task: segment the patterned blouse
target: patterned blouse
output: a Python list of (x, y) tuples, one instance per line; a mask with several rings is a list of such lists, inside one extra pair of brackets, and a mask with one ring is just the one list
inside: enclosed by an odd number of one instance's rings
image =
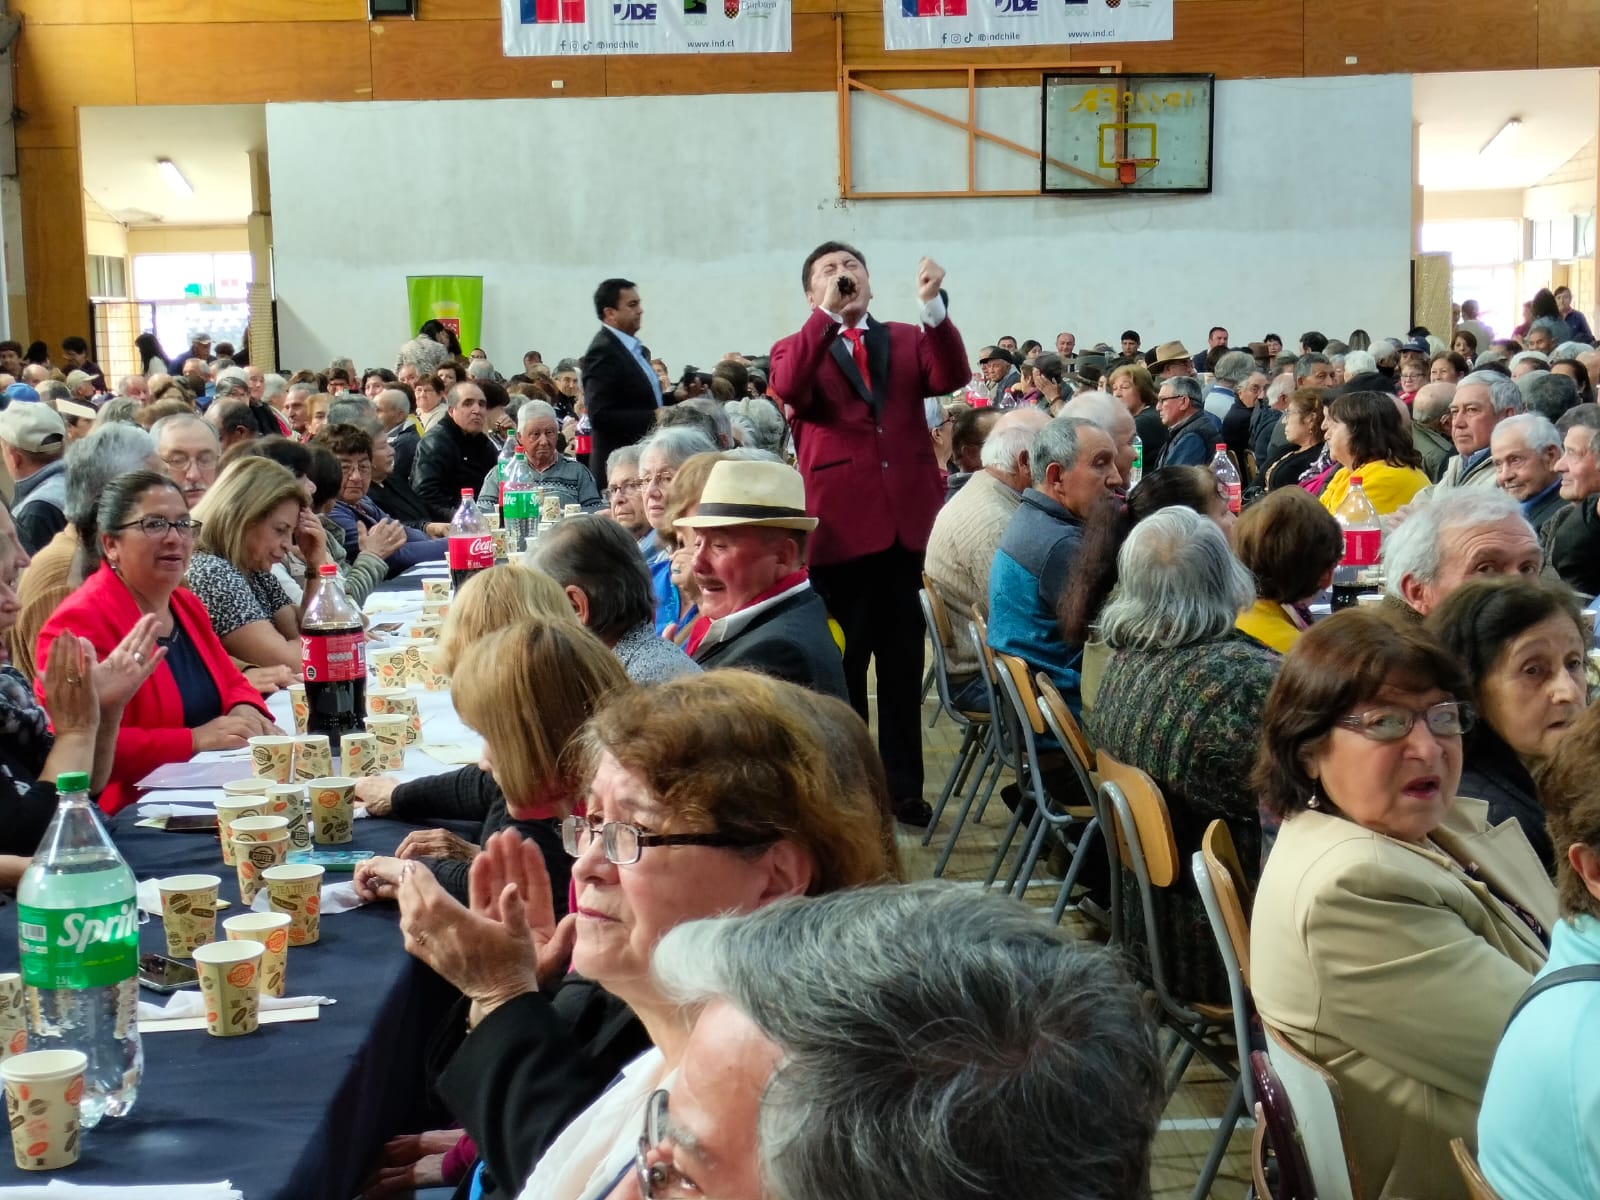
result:
[[(1227, 824), (1250, 882), (1258, 876), (1262, 835), (1257, 803), (1249, 787), (1266, 696), (1281, 661), (1278, 655), (1241, 634), (1169, 650), (1115, 652), (1107, 666), (1090, 720), (1091, 741), (1111, 756), (1150, 775), (1168, 804), (1183, 873), (1182, 883), (1158, 896), (1157, 911), (1170, 983), (1176, 995), (1192, 1001), (1226, 1003), (1228, 996), (1226, 978), (1201, 901), (1186, 868), (1210, 820), (1221, 818)], [(1130, 941), (1143, 948), (1143, 925), (1137, 892), (1124, 891), (1124, 911), (1129, 917)]]
[(54, 784), (38, 782), (38, 775), (54, 745), (45, 710), (37, 703), (31, 685), (8, 663), (0, 661), (0, 854), (32, 855), (55, 809), (57, 799)]
[(205, 551), (196, 551), (191, 558), (185, 584), (201, 601), (209, 613), (214, 631), (220, 639), (254, 621), (271, 621), (274, 612), (293, 603), (279, 581), (269, 572), (244, 572), (223, 558)]

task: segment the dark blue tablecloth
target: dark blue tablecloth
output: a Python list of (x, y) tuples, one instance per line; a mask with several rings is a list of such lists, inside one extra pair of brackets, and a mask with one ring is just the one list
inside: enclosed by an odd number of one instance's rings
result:
[[(127, 1118), (105, 1120), (85, 1137), (79, 1163), (48, 1175), (75, 1183), (160, 1184), (231, 1180), (247, 1200), (350, 1200), (388, 1135), (417, 1127), (428, 1094), (423, 1068), (424, 1045), (448, 1009), (453, 994), (439, 978), (404, 952), (394, 904), (384, 903), (322, 918), (319, 944), (289, 949), (288, 994), (335, 997), (315, 1021), (262, 1025), (256, 1035), (216, 1039), (203, 1031), (151, 1033), (144, 1038), (146, 1065), (137, 1105)], [(222, 895), (235, 905), (221, 915), (241, 913), (235, 870), (223, 867), (215, 837), (135, 828), (135, 810), (127, 810), (110, 824), (120, 849), (140, 880), (199, 870), (222, 877)], [(411, 826), (371, 818), (355, 822), (355, 848), (390, 853)], [(9, 904), (0, 910), (0, 970), (17, 970), (16, 909)], [(0, 1148), (0, 1184), (45, 1183), (45, 1173), (17, 1171), (6, 1148)], [(161, 922), (153, 918), (141, 929), (141, 951), (165, 951)], [(140, 998), (160, 1002), (163, 998), (143, 989)], [(330, 873), (329, 883), (349, 877)]]

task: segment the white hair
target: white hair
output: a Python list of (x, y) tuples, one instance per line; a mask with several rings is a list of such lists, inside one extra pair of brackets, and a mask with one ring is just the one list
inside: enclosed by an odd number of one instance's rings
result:
[(1594, 348), (1580, 342), (1572, 341), (1566, 341), (1559, 344), (1549, 356), (1551, 364), (1566, 361), (1578, 361), (1581, 355)]
[(1347, 379), (1355, 376), (1375, 373), (1377, 369), (1377, 361), (1372, 352), (1364, 350), (1351, 350), (1344, 357), (1345, 374)]
[[(980, 460), (983, 467), (1010, 473), (1017, 471), (1020, 459), (1029, 449), (1035, 435), (1049, 420), (1041, 410), (1023, 408), (1004, 414), (990, 431), (982, 446)], [(1038, 419), (1028, 418), (1027, 413), (1038, 413)]]
[(1551, 421), (1542, 414), (1530, 412), (1514, 415), (1506, 418), (1496, 425), (1491, 437), (1491, 443), (1504, 437), (1519, 436), (1528, 450), (1539, 453), (1552, 449), (1559, 451), (1562, 447), (1561, 435)]
[(1381, 551), (1386, 593), (1403, 601), (1402, 580), (1408, 576), (1420, 583), (1433, 583), (1444, 567), (1442, 546), (1446, 532), (1472, 526), (1493, 525), (1515, 518), (1522, 520), (1531, 537), (1533, 530), (1522, 514), (1520, 502), (1502, 491), (1471, 488), (1455, 488), (1415, 503), (1402, 523), (1384, 538)]
[(519, 432), (526, 433), (535, 419), (548, 418), (559, 430), (560, 420), (553, 406), (543, 399), (530, 398), (521, 405), (517, 413), (517, 427)]
[(1525, 407), (1521, 390), (1510, 378), (1493, 371), (1475, 371), (1458, 381), (1457, 388), (1458, 393), (1469, 386), (1482, 386), (1488, 390), (1494, 411), (1498, 413), (1522, 412)]
[(1220, 528), (1209, 518), (1179, 505), (1160, 510), (1135, 525), (1118, 554), (1118, 590), (1105, 606), (1098, 621), (1099, 635), (1112, 650), (1172, 649), (1219, 638), (1232, 629), (1238, 613), (1253, 604), (1257, 596), (1251, 575), (1234, 557)]
[(1540, 351), (1525, 350), (1514, 355), (1509, 364), (1512, 370), (1524, 362), (1531, 362), (1541, 367), (1548, 367), (1551, 360), (1547, 355)]

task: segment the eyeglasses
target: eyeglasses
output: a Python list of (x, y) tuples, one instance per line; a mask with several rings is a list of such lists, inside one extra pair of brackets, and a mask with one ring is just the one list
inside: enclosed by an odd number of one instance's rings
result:
[(612, 497), (619, 497), (638, 492), (641, 487), (641, 480), (635, 479), (610, 486), (607, 490), (607, 494)]
[(1431, 734), (1437, 737), (1458, 737), (1473, 729), (1476, 714), (1472, 706), (1463, 702), (1445, 701), (1422, 710), (1415, 710), (1396, 705), (1379, 706), (1339, 719), (1335, 724), (1356, 731), (1368, 739), (1379, 742), (1396, 742), (1408, 737), (1420, 716)]
[(148, 538), (162, 538), (169, 530), (181, 537), (192, 537), (200, 531), (203, 522), (186, 517), (172, 520), (159, 516), (151, 515), (113, 527), (117, 531), (139, 528)]
[(666, 1162), (648, 1163), (649, 1152), (667, 1139), (669, 1130), (669, 1092), (665, 1089), (657, 1089), (646, 1102), (644, 1126), (635, 1163), (639, 1191), (643, 1200), (666, 1200), (669, 1196), (687, 1194), (687, 1190), (677, 1188), (681, 1184), (694, 1185), (672, 1166)]
[(373, 469), (370, 460), (365, 461), (341, 461), (341, 473), (348, 475), (352, 474), (359, 475), (370, 475)]
[(191, 466), (196, 466), (203, 470), (213, 470), (219, 465), (219, 455), (209, 452), (205, 452), (195, 456), (182, 453), (175, 453), (163, 456), (161, 460), (166, 466), (175, 471), (185, 471)]
[(657, 472), (651, 475), (641, 476), (639, 480), (640, 487), (647, 491), (658, 487), (663, 490), (669, 487), (675, 478), (675, 470)]
[(575, 858), (583, 854), (597, 833), (601, 834), (605, 855), (608, 861), (617, 866), (634, 865), (639, 861), (643, 848), (655, 846), (702, 846), (720, 848), (752, 848), (771, 844), (776, 838), (755, 838), (719, 833), (664, 835), (651, 833), (635, 825), (622, 822), (594, 824), (574, 814), (563, 819), (561, 827), (563, 847), (569, 855)]

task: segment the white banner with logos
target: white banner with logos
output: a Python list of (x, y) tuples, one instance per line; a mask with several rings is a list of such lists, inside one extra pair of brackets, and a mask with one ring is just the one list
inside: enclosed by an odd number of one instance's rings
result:
[(506, 56), (537, 56), (615, 54), (707, 54), (788, 52), (791, 48), (791, 0), (501, 0), (503, 19), (503, 49)]
[(887, 50), (965, 49), (988, 46), (1025, 46), (1164, 41), (1173, 39), (1173, 0), (883, 0), (885, 43)]

